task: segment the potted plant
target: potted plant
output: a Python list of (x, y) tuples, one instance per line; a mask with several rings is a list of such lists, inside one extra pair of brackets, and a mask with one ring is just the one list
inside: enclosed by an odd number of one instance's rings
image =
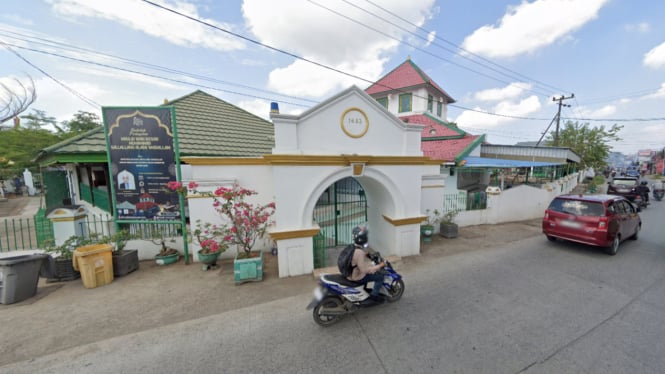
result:
[(435, 226), (434, 225), (440, 221), (440, 212), (436, 209), (432, 210), (428, 209), (426, 211), (426, 223), (421, 225), (421, 233), (424, 242), (431, 242), (431, 238), (434, 233)]
[(83, 244), (84, 244), (82, 239), (76, 236), (72, 236), (58, 246), (55, 245), (55, 241), (52, 239), (45, 241), (45, 252), (50, 253), (48, 271), (41, 275), (46, 277), (48, 282), (68, 281), (80, 278), (80, 273), (74, 269), (72, 260), (74, 249)]
[(228, 245), (224, 240), (226, 233), (226, 227), (198, 220), (196, 222), (196, 228), (191, 236), (196, 240), (201, 248), (197, 253), (199, 261), (203, 264), (202, 269), (204, 271), (217, 268), (217, 261), (220, 255), (227, 249)]
[(263, 205), (247, 203), (244, 199), (258, 193), (255, 191), (243, 188), (236, 184), (232, 188), (220, 187), (213, 192), (202, 192), (196, 191), (197, 185), (194, 181), (189, 184), (189, 188), (205, 196), (213, 197), (213, 206), (221, 218), (227, 225), (220, 229), (223, 234), (222, 239), (228, 245), (236, 245), (237, 253), (234, 260), (234, 279), (236, 284), (252, 281), (261, 281), (263, 276), (263, 250), (252, 251), (253, 247), (259, 239), (262, 239), (272, 221), (271, 217), (275, 214), (275, 203), (271, 202)]
[(130, 240), (135, 238), (136, 236), (129, 233), (129, 230), (125, 229), (121, 229), (109, 237), (109, 243), (115, 243), (115, 248), (112, 254), (113, 267), (114, 277), (123, 276), (138, 269), (139, 264), (138, 249), (126, 249), (127, 242)]
[(160, 246), (160, 250), (155, 256), (155, 261), (157, 265), (167, 265), (175, 263), (179, 260), (180, 254), (177, 250), (166, 245), (167, 241), (175, 242), (174, 238), (168, 239), (173, 236), (170, 231), (171, 228), (164, 224), (165, 225), (152, 225), (146, 236), (139, 232), (139, 237), (152, 243)]
[(449, 210), (442, 215), (440, 225), (440, 235), (447, 238), (454, 238), (458, 236), (458, 225), (454, 222), (455, 218), (459, 212), (459, 210)]

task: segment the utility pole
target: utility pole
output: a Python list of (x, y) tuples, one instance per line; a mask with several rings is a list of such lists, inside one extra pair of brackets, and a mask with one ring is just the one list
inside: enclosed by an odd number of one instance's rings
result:
[(558, 110), (556, 118), (557, 122), (556, 123), (556, 127), (554, 139), (554, 146), (557, 147), (559, 146), (559, 132), (560, 122), (561, 110), (562, 106), (570, 107), (570, 105), (562, 103), (563, 100), (574, 98), (574, 94), (572, 94), (568, 97), (560, 96), (559, 98), (553, 97), (553, 101), (558, 101)]

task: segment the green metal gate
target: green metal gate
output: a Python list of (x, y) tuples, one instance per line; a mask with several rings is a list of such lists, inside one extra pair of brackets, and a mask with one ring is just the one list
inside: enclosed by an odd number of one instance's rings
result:
[(346, 245), (352, 242), (352, 234), (351, 232), (354, 227), (367, 221), (367, 202), (364, 189), (353, 177), (348, 177), (338, 181), (333, 184), (320, 196), (318, 201), (314, 210), (314, 218), (321, 228), (322, 238), (317, 238), (318, 242), (315, 246), (327, 248)]
[(45, 191), (45, 204), (47, 209), (54, 207), (63, 205), (64, 199), (69, 198), (69, 190), (65, 171), (59, 170), (47, 170), (42, 172), (43, 178), (43, 184)]

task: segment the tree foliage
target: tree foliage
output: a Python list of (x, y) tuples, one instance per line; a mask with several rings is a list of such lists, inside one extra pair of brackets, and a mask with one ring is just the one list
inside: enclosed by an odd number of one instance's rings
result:
[[(587, 123), (583, 124), (575, 123), (568, 121), (559, 132), (559, 146), (571, 148), (575, 152), (581, 157), (581, 168), (593, 167), (596, 171), (604, 168), (611, 148), (608, 142), (615, 141), (620, 141), (621, 139), (617, 134), (623, 127), (616, 124), (607, 129), (603, 125), (596, 127), (592, 127)], [(551, 133), (546, 140), (547, 145), (552, 146), (554, 142)]]
[(62, 133), (64, 131), (57, 124), (56, 117), (48, 116), (45, 111), (37, 109), (32, 109), (31, 113), (21, 116), (21, 127), (32, 129), (43, 129), (48, 130), (51, 128), (55, 129), (58, 133)]
[(63, 128), (67, 130), (68, 136), (75, 136), (102, 126), (99, 116), (93, 113), (82, 111), (78, 111), (71, 120), (62, 122)]
[(61, 137), (46, 129), (20, 128), (12, 128), (14, 129), (0, 131), (0, 173), (2, 169), (9, 169), (22, 171), (25, 168), (30, 168), (35, 166), (33, 161), (40, 150), (56, 143), (61, 140)]
[(80, 111), (73, 115), (72, 119), (59, 124), (54, 117), (47, 115), (45, 111), (33, 109), (31, 113), (20, 117), (22, 121), (19, 126), (6, 130), (0, 131), (0, 176), (9, 174), (13, 175), (27, 168), (33, 168), (37, 166), (33, 161), (38, 155), (41, 150), (64, 140), (95, 128), (102, 125), (97, 114)]

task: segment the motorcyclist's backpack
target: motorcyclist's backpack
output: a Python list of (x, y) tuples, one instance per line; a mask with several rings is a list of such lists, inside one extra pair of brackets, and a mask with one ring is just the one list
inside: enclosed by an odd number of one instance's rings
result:
[(338, 267), (340, 272), (344, 277), (348, 278), (352, 274), (354, 266), (352, 265), (352, 261), (355, 250), (355, 246), (352, 244), (347, 245), (340, 253), (338, 260)]

